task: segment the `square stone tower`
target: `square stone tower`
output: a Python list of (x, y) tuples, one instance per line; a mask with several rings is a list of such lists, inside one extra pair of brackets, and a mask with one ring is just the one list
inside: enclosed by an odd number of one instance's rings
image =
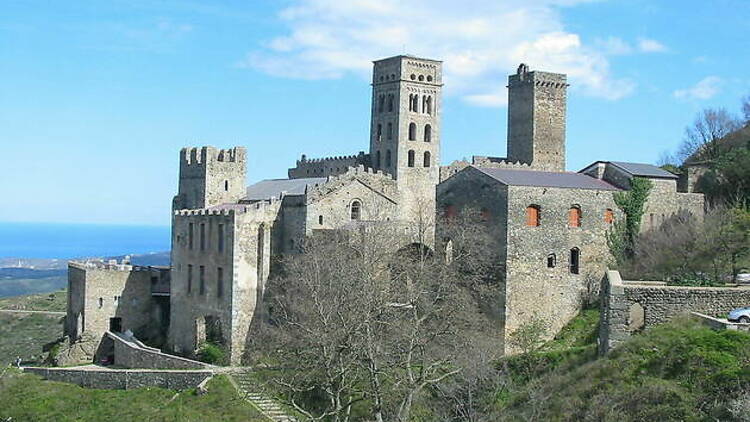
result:
[(399, 218), (404, 221), (414, 221), (420, 214), (434, 216), (435, 188), (439, 182), (441, 93), (442, 89), (442, 61), (403, 55), (375, 61), (373, 71), (370, 152), (372, 167), (392, 175), (397, 182), (399, 193)]
[(567, 88), (567, 75), (529, 70), (527, 65), (521, 64), (518, 68), (517, 73), (509, 76), (508, 91), (509, 98), (508, 111), (508, 151), (507, 156), (509, 160), (529, 164), (536, 169), (546, 171), (565, 171), (566, 110)]
[(245, 196), (246, 186), (246, 151), (244, 147), (236, 147), (229, 149), (219, 149), (208, 146), (199, 148), (183, 148), (180, 152), (180, 167), (178, 193), (173, 200), (173, 210), (188, 209), (199, 209), (236, 201)]

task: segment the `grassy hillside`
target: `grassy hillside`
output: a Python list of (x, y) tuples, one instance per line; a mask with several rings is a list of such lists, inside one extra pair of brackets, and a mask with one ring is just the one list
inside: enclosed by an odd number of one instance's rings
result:
[[(21, 356), (25, 360), (37, 357), (42, 353), (42, 346), (62, 336), (62, 317), (58, 315), (11, 313), (0, 312), (0, 366), (14, 361), (17, 356)], [(66, 304), (66, 291), (62, 290), (54, 293), (6, 298), (0, 299), (0, 309), (19, 310), (64, 311)]]
[(7, 297), (30, 294), (51, 292), (67, 287), (67, 275), (56, 276), (37, 278), (4, 278), (0, 279), (0, 298)]
[(593, 346), (569, 348), (567, 353), (559, 351), (538, 353), (533, 356), (518, 357), (507, 360), (517, 376), (541, 361), (541, 370), (526, 372), (530, 377), (516, 376), (516, 386), (495, 392), (494, 420), (607, 421), (679, 420), (686, 421), (740, 420), (750, 407), (750, 396), (743, 393), (750, 384), (750, 334), (736, 331), (713, 331), (686, 317), (635, 336), (605, 357), (595, 358)]
[(228, 380), (223, 376), (216, 377), (207, 384), (207, 394), (199, 395), (193, 390), (177, 393), (170, 390), (155, 388), (146, 388), (134, 390), (103, 390), (85, 389), (75, 385), (41, 380), (37, 377), (8, 369), (0, 379), (0, 420), (27, 421), (60, 421), (95, 422), (111, 420), (126, 421), (175, 421), (186, 422), (221, 421), (268, 422), (250, 404), (240, 398)]

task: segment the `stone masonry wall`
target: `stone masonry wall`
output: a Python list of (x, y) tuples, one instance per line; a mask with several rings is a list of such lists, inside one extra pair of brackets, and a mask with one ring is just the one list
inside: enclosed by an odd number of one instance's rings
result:
[(711, 316), (724, 314), (735, 308), (747, 306), (750, 302), (750, 287), (691, 287), (667, 286), (663, 283), (651, 282), (623, 281), (618, 271), (607, 271), (602, 283), (601, 295), (601, 310), (599, 338), (599, 350), (602, 355), (624, 341), (633, 333), (667, 321), (678, 315), (689, 312), (699, 312)]
[(163, 353), (157, 349), (146, 346), (141, 343), (135, 338), (127, 339), (121, 334), (116, 334), (108, 332), (106, 335), (114, 342), (114, 351), (115, 359), (114, 364), (119, 367), (145, 369), (204, 369), (211, 366), (204, 363), (183, 358)]
[(183, 370), (176, 370), (162, 371), (158, 370), (108, 369), (94, 369), (93, 367), (84, 369), (60, 368), (26, 367), (23, 372), (34, 374), (48, 380), (76, 384), (85, 388), (108, 389), (132, 389), (148, 387), (155, 387), (173, 390), (184, 390), (196, 387), (202, 382), (214, 375), (213, 371), (207, 370), (197, 370), (193, 371)]
[[(605, 210), (612, 209), (616, 219), (623, 218), (613, 201), (612, 191), (580, 189), (510, 186), (508, 190), (507, 248), (506, 267), (505, 330), (506, 336), (532, 321), (541, 320), (547, 324), (546, 338), (552, 338), (581, 308), (583, 295), (595, 288), (610, 258), (605, 235), (611, 225), (605, 221)], [(540, 208), (539, 226), (533, 227), (526, 225), (526, 208), (534, 204)], [(581, 227), (570, 227), (569, 222), (569, 211), (573, 206), (581, 209)], [(571, 253), (575, 247), (579, 252), (579, 266), (577, 275), (571, 269)], [(506, 347), (506, 353), (515, 353), (512, 348)], [(552, 267), (547, 266), (550, 259), (554, 262)]]

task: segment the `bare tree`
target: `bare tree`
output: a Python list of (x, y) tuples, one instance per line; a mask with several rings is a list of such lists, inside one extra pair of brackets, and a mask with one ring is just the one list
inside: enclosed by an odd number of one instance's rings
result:
[[(425, 216), (425, 224), (365, 223), (346, 230), (311, 239), (303, 245), (303, 253), (285, 261), (285, 275), (269, 284), (268, 304), (271, 324), (265, 329), (264, 349), (270, 358), (294, 366), (294, 371), (281, 371), (275, 382), (287, 393), (289, 403), (311, 420), (348, 421), (355, 406), (366, 407), (373, 421), (410, 421), (413, 404), (425, 390), (435, 388), (460, 373), (465, 368), (457, 363), (478, 331), (484, 331), (481, 337), (500, 341), (501, 337), (478, 304), (475, 286), (478, 274), (465, 275), (459, 270), (466, 265), (464, 258), (475, 253), (463, 252), (450, 264), (417, 240), (430, 241), (431, 233), (414, 233), (433, 227)], [(458, 248), (461, 252), (472, 248)]]
[(745, 125), (750, 125), (750, 95), (749, 95), (742, 100), (742, 110), (744, 117), (744, 121)]
[(715, 159), (720, 156), (723, 150), (720, 140), (740, 127), (739, 121), (724, 108), (713, 109), (709, 108), (700, 112), (696, 117), (693, 124), (685, 129), (685, 137), (678, 151), (679, 158), (684, 162), (689, 160), (708, 161)]

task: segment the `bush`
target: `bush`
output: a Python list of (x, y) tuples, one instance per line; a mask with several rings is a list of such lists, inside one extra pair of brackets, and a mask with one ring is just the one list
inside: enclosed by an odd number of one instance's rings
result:
[(198, 352), (198, 359), (202, 362), (210, 364), (220, 364), (224, 362), (225, 358), (225, 352), (221, 346), (216, 344), (210, 343), (206, 343), (201, 346)]

